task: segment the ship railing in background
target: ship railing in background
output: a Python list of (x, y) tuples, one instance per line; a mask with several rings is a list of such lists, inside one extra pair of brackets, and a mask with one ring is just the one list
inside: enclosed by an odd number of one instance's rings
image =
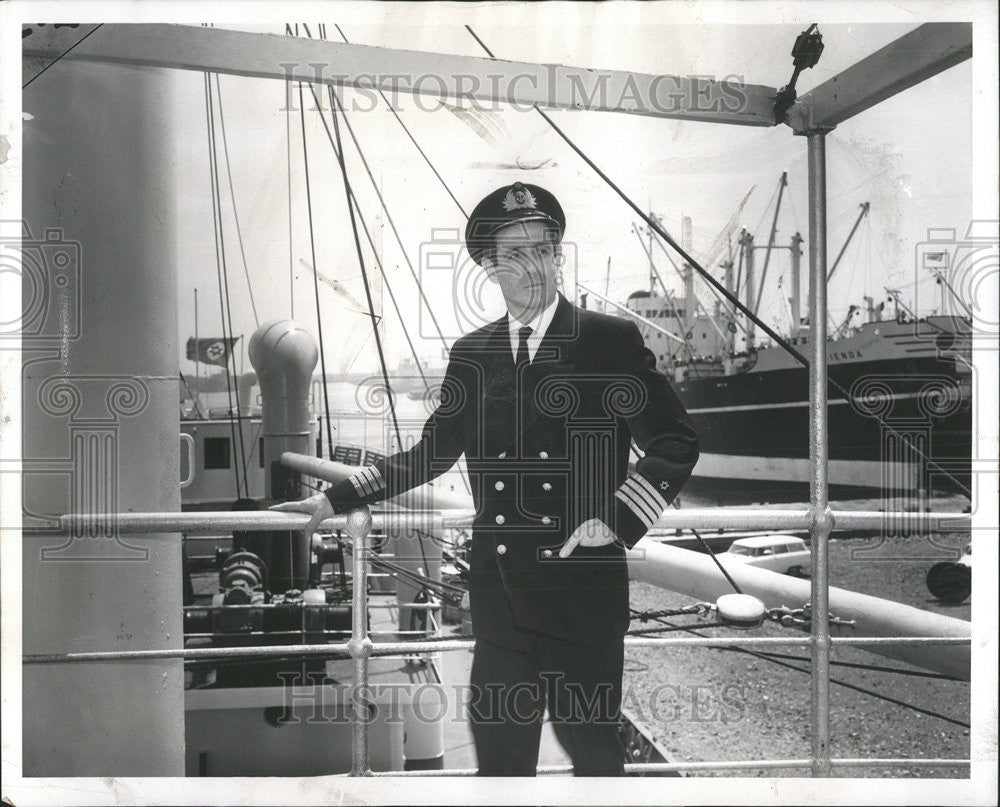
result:
[[(352, 539), (352, 630), (349, 642), (255, 647), (204, 648), (74, 653), (24, 656), (24, 663), (57, 663), (148, 659), (155, 658), (214, 659), (250, 657), (327, 656), (340, 652), (351, 655), (355, 667), (352, 688), (352, 776), (473, 776), (475, 769), (372, 772), (369, 765), (369, 711), (365, 696), (369, 691), (368, 661), (370, 657), (466, 650), (476, 643), (472, 638), (391, 641), (373, 641), (367, 627), (368, 596), (367, 585), (371, 530), (417, 525), (425, 530), (469, 527), (474, 515), (471, 511), (394, 513), (372, 515), (366, 507), (323, 521), (321, 529), (346, 531)], [(825, 507), (822, 520), (816, 518), (814, 508), (782, 510), (712, 508), (667, 511), (658, 522), (660, 526), (695, 529), (810, 529), (814, 539), (826, 540), (832, 530), (880, 529), (887, 519), (900, 519), (914, 514), (873, 511), (833, 511)], [(193, 533), (216, 534), (229, 531), (300, 530), (307, 526), (307, 515), (263, 511), (238, 512), (148, 513), (99, 514), (61, 517), (59, 527), (63, 531), (114, 521), (120, 534)], [(809, 636), (771, 637), (625, 637), (625, 647), (810, 647), (823, 643), (827, 654), (832, 646), (925, 645), (971, 645), (970, 637), (830, 637), (828, 621), (811, 619)], [(826, 775), (834, 768), (902, 766), (909, 767), (969, 767), (970, 759), (907, 758), (875, 759), (836, 758), (814, 752), (809, 758), (625, 764), (626, 774), (645, 774), (730, 770), (809, 769), (813, 776)], [(811, 701), (812, 732), (823, 729), (818, 716), (829, 711), (829, 667), (817, 672), (815, 663), (810, 670), (811, 680), (826, 672), (825, 686), (813, 686)], [(970, 530), (972, 516), (958, 513), (921, 513), (928, 531)], [(538, 774), (571, 774), (571, 766), (539, 767)], [(826, 574), (813, 577), (813, 587), (829, 588)]]

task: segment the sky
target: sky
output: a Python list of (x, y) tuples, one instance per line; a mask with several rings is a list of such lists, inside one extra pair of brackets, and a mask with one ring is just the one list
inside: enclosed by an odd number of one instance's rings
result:
[[(864, 201), (872, 204), (829, 287), (831, 317), (836, 322), (866, 295), (883, 301), (886, 286), (900, 289), (905, 302), (929, 314), (941, 303), (934, 279), (914, 268), (914, 252), (931, 228), (952, 228), (963, 235), (972, 214), (972, 64), (967, 61), (843, 123), (827, 136), (829, 260), (840, 250)], [(499, 58), (658, 74), (705, 75), (779, 87), (791, 77), (791, 46), (806, 24), (672, 24), (664, 7), (587, 7), (564, 10), (557, 24), (545, 24), (546, 10), (520, 4), (497, 13), (433, 6), (419, 24), (399, 6), (373, 7), (307, 22), (314, 38), (324, 22), (328, 39), (339, 39), (337, 24), (352, 43), (480, 56), (483, 51), (463, 25), (467, 22)], [(785, 245), (796, 230), (808, 238), (806, 141), (784, 126), (764, 128), (688, 122), (607, 112), (555, 110), (552, 119), (638, 204), (655, 212), (678, 241), (684, 215), (692, 219), (694, 255), (701, 257), (732, 219), (766, 244), (780, 175), (789, 172), (775, 241)], [(232, 194), (217, 122), (223, 221), (234, 332), (249, 338), (258, 322), (290, 317), (317, 333), (312, 261), (300, 113), (287, 111), (285, 82), (222, 75), (219, 81)], [(394, 307), (363, 232), (361, 242), (390, 369), (410, 354), (400, 323), (405, 323), (420, 357), (440, 365), (443, 345), (420, 297), (406, 255), (448, 343), (477, 323), (472, 314), (458, 318), (451, 312), (482, 309), (487, 320), (503, 312), (499, 292), (468, 261), (457, 275), (430, 265), (443, 233), (460, 233), (466, 220), (386, 106), (345, 89), (347, 116), (404, 245), (397, 243), (353, 142), (346, 149), (347, 171), (397, 303)], [(398, 114), (466, 211), (495, 187), (521, 179), (554, 191), (567, 213), (565, 277), (577, 279), (618, 302), (649, 283), (648, 259), (632, 228), (638, 218), (534, 112), (499, 108), (476, 118), (490, 132), (485, 138), (453, 111), (425, 96), (398, 95)], [(374, 372), (379, 367), (340, 170), (314, 104), (307, 103), (305, 125), (316, 268), (346, 294), (320, 282), (319, 299), (328, 371)], [(194, 332), (194, 288), (199, 292), (199, 336), (221, 335), (203, 80), (200, 74), (177, 71), (174, 101), (177, 120), (178, 335), (181, 346)], [(825, 46), (819, 65), (802, 73), (797, 86), (800, 95), (915, 27), (916, 23), (853, 23), (820, 24)], [(771, 258), (760, 315), (782, 332), (789, 326), (790, 254), (784, 249)], [(681, 285), (665, 255), (654, 247), (658, 270), (672, 290)], [(222, 27), (282, 34), (284, 25), (278, 23)], [(712, 299), (704, 282), (697, 283), (703, 303)], [(720, 278), (718, 253), (710, 267)]]

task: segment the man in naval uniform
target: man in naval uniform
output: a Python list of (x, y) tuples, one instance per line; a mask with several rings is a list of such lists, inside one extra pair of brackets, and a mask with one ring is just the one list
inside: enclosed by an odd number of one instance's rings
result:
[[(689, 476), (698, 457), (697, 439), (680, 402), (632, 322), (577, 308), (557, 292), (565, 216), (555, 196), (538, 186), (516, 183), (488, 194), (471, 214), (466, 231), (468, 253), (500, 287), (509, 313), (454, 343), (438, 407), (428, 420), (418, 443), (305, 500), (276, 507), (312, 513), (308, 535), (328, 516), (403, 493), (445, 472), (464, 453), (475, 504), (469, 589), (475, 645), (469, 711), (481, 775), (535, 775), (543, 712), (547, 708), (558, 738), (572, 758), (576, 775), (622, 775), (624, 753), (616, 732), (622, 696), (623, 638), (630, 621), (626, 547), (633, 547), (670, 503)], [(627, 467), (633, 440), (640, 456), (632, 474)]]

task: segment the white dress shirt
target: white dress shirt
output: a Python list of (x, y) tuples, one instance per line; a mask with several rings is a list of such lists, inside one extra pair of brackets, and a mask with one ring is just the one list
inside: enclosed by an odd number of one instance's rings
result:
[(527, 340), (527, 345), (529, 356), (529, 364), (533, 359), (538, 349), (552, 320), (561, 295), (557, 293), (550, 304), (539, 314), (529, 322), (523, 323), (508, 313), (509, 327), (509, 336), (513, 359), (516, 364), (520, 337), (519, 333), (520, 329), (526, 326), (532, 327), (532, 331)]

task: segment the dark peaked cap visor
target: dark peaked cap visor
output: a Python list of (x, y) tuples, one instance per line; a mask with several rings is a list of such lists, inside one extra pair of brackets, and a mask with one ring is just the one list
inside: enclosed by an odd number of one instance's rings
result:
[(565, 228), (565, 216), (559, 203), (553, 194), (539, 186), (517, 182), (497, 189), (485, 197), (475, 208), (469, 218), (465, 234), (466, 243), (469, 254), (477, 264), (481, 264), (485, 253), (493, 247), (493, 236), (500, 230), (517, 222), (540, 221), (551, 224), (556, 233), (554, 243), (561, 242)]

